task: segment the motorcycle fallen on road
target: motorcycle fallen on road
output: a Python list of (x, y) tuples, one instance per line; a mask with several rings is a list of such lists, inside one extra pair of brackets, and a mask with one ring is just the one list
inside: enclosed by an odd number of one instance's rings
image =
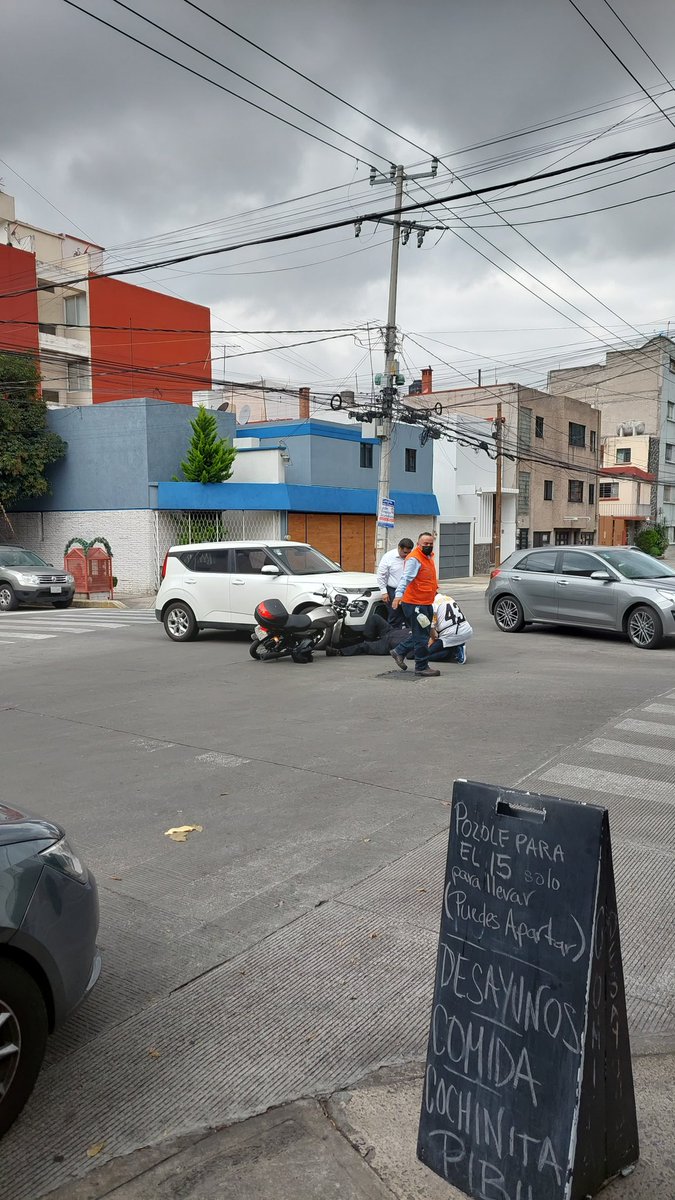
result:
[(282, 601), (276, 598), (262, 601), (256, 608), (254, 614), (257, 623), (249, 653), (255, 660), (272, 661), (287, 657), (298, 663), (309, 663), (313, 661), (313, 651), (337, 649), (347, 618), (365, 621), (373, 605), (377, 602), (374, 596), (364, 595), (351, 599), (348, 594), (323, 587), (323, 601), (304, 613), (289, 613)]

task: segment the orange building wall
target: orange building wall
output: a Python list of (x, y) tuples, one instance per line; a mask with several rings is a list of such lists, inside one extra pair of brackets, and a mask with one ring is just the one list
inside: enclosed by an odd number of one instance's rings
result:
[(34, 254), (6, 245), (0, 245), (0, 351), (26, 351), (37, 354), (38, 348), (38, 309), (37, 294), (34, 290), (25, 295), (12, 297), (9, 293), (36, 288), (36, 262)]
[[(182, 404), (192, 404), (192, 391), (208, 389), (211, 384), (210, 313), (208, 308), (117, 280), (92, 276), (89, 282), (89, 304), (91, 331), (92, 391), (93, 403), (99, 403), (135, 397), (149, 397)], [(99, 326), (121, 327), (108, 329)]]

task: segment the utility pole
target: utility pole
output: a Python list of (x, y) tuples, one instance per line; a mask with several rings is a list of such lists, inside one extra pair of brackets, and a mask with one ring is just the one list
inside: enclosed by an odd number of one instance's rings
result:
[[(390, 527), (378, 525), (383, 508), (383, 502), (390, 499), (390, 479), (394, 401), (397, 395), (396, 384), (403, 380), (398, 374), (398, 364), (396, 358), (396, 319), (399, 255), (401, 240), (406, 244), (413, 229), (417, 232), (417, 247), (421, 247), (425, 233), (435, 226), (425, 226), (412, 221), (401, 222), (401, 212), (404, 182), (437, 176), (438, 160), (433, 159), (430, 171), (423, 174), (407, 175), (403, 166), (393, 164), (388, 175), (383, 175), (372, 166), (370, 174), (370, 184), (394, 184), (395, 190), (394, 206), (395, 214), (393, 218), (382, 219), (382, 223), (392, 224), (392, 234), (387, 321), (384, 339), (385, 368), (381, 391), (381, 427), (378, 433), (380, 448), (375, 535), (375, 562), (388, 548)], [(361, 221), (355, 223), (356, 236), (360, 235)]]
[(502, 501), (503, 489), (503, 469), (502, 436), (503, 423), (502, 404), (498, 401), (497, 408), (497, 415), (495, 423), (496, 477), (496, 484), (493, 533), (493, 552), (494, 568), (499, 567), (501, 562)]

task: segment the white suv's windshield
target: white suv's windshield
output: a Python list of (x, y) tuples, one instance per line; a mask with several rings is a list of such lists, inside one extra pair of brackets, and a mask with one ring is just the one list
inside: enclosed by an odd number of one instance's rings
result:
[(651, 556), (640, 551), (627, 548), (620, 550), (606, 550), (595, 549), (594, 553), (605, 561), (626, 578), (631, 579), (646, 579), (674, 577), (675, 573), (670, 567)]
[(290, 545), (268, 546), (269, 551), (276, 560), (292, 575), (308, 575), (332, 573), (338, 573), (341, 569), (336, 564), (308, 545)]
[(35, 567), (48, 567), (49, 565), (37, 555), (30, 551), (18, 548), (14, 549), (6, 549), (0, 550), (0, 566), (8, 568)]

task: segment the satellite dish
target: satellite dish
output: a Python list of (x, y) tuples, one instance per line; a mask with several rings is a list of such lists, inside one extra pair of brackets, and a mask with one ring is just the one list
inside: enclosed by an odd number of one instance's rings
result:
[(223, 401), (218, 407), (218, 411), (223, 412), (227, 412), (230, 406), (229, 401)]
[(243, 405), (237, 414), (237, 423), (240, 425), (246, 425), (251, 417), (251, 409), (249, 405)]

